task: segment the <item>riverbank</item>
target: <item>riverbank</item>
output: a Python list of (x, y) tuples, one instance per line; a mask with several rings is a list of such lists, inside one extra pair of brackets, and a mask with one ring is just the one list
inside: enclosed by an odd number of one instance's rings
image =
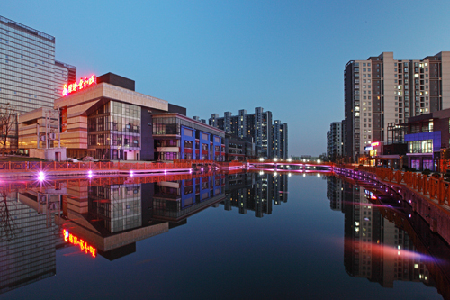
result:
[(448, 201), (448, 193), (450, 193), (449, 183), (444, 182), (442, 178), (435, 178), (420, 174), (408, 172), (394, 171), (387, 169), (372, 170), (367, 168), (360, 168), (356, 169), (335, 167), (333, 171), (337, 174), (361, 180), (373, 180), (385, 188), (399, 196), (417, 213), (427, 222), (431, 231), (439, 234), (446, 242), (450, 244), (450, 208)]

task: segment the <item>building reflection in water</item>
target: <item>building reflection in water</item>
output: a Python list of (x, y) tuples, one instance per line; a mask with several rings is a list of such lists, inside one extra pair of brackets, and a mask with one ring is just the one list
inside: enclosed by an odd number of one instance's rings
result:
[(56, 190), (48, 189), (43, 193), (30, 190), (20, 194), (13, 190), (4, 190), (0, 192), (0, 295), (16, 288), (56, 275), (56, 249), (65, 246), (61, 239), (58, 228), (51, 217), (60, 210), (60, 196)]
[(153, 177), (140, 177), (126, 178), (122, 177), (90, 179), (71, 179), (52, 182), (45, 187), (32, 185), (19, 189), (5, 188), (0, 197), (0, 218), (1, 222), (0, 235), (0, 294), (16, 288), (56, 274), (56, 250), (63, 247), (74, 247), (74, 251), (82, 250), (95, 258), (98, 254), (110, 260), (118, 259), (136, 251), (136, 242), (166, 232), (173, 228), (187, 223), (188, 217), (211, 206), (216, 207), (222, 204), (226, 211), (238, 206), (239, 213), (245, 214), (249, 210), (254, 211), (257, 217), (272, 213), (273, 205), (280, 205), (287, 202), (287, 177), (274, 174), (240, 173), (242, 174), (206, 174)]
[(257, 173), (243, 173), (237, 174), (227, 175), (226, 194), (226, 198), (222, 203), (224, 206), (225, 210), (232, 210), (232, 207), (237, 207), (239, 214), (247, 214), (247, 210), (254, 211), (256, 217), (260, 218), (264, 216), (264, 214), (272, 214), (273, 205), (281, 205), (281, 203), (286, 203), (288, 199), (288, 176), (281, 176), (274, 173), (261, 174)]
[(218, 203), (224, 199), (225, 175), (218, 175), (190, 177), (182, 176), (178, 179), (172, 175), (170, 179), (163, 177), (154, 182), (144, 182), (138, 176), (113, 185), (73, 185), (68, 188), (68, 196), (64, 196), (62, 201), (63, 213), (61, 217), (57, 217), (57, 223), (66, 229), (72, 234), (95, 248), (97, 253), (110, 260), (117, 259), (136, 251), (136, 242), (166, 232), (172, 228), (186, 223), (187, 218), (191, 215)]
[[(172, 228), (185, 224), (189, 216), (211, 206), (218, 206), (220, 202), (228, 211), (233, 206), (238, 207), (240, 213), (245, 214), (249, 210), (254, 211), (257, 217), (272, 213), (273, 205), (280, 205), (287, 202), (287, 177), (274, 174), (263, 174), (249, 173), (249, 174), (178, 176), (164, 177), (149, 181), (141, 178), (103, 178), (99, 181), (91, 181), (87, 179), (60, 181), (46, 187), (35, 186), (25, 189), (4, 192), (1, 199), (0, 261), (1, 265), (0, 282), (0, 293), (52, 276), (56, 275), (56, 248), (75, 246), (81, 249), (90, 247), (90, 253), (95, 257), (97, 253), (110, 260), (120, 258), (136, 251), (136, 242), (168, 231)], [(61, 236), (64, 229), (67, 236)]]
[[(364, 277), (385, 287), (393, 287), (395, 281), (403, 281), (420, 282), (428, 286), (436, 286), (439, 293), (446, 298), (450, 298), (450, 269), (443, 261), (450, 259), (450, 247), (436, 234), (430, 231), (427, 223), (404, 202), (398, 203), (396, 196), (385, 195), (381, 189), (374, 189), (374, 183), (358, 184), (335, 177), (327, 177), (328, 189), (327, 193), (331, 209), (345, 214), (344, 264), (349, 277)], [(382, 203), (380, 199), (384, 199)]]

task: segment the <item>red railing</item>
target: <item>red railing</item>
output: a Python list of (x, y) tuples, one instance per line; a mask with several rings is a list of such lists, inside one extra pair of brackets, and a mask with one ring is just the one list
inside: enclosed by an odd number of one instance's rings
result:
[(218, 164), (223, 168), (241, 167), (246, 167), (246, 162), (232, 161), (230, 162), (219, 162)]
[(329, 166), (333, 166), (336, 164), (332, 162), (328, 162), (320, 161), (322, 162), (317, 162), (317, 160), (312, 160), (304, 159), (298, 160), (276, 159), (278, 160), (270, 159), (266, 159), (262, 160), (258, 159), (250, 159), (249, 158), (248, 163), (253, 164), (270, 164), (275, 163), (281, 165), (286, 165), (293, 164), (291, 165), (305, 164), (312, 165)]
[(191, 165), (194, 164), (214, 164), (218, 162), (213, 160), (208, 160), (188, 159), (176, 159), (175, 158), (174, 163), (190, 163)]
[(426, 175), (414, 172), (394, 170), (387, 168), (357, 167), (346, 165), (345, 168), (350, 169), (357, 169), (361, 171), (369, 172), (375, 174), (380, 180), (404, 185), (423, 195), (435, 200), (440, 204), (450, 205), (450, 182), (445, 181), (443, 177), (430, 177)]
[(0, 192), (9, 192), (23, 190), (32, 190), (39, 191), (42, 187), (60, 189), (66, 187), (74, 187), (78, 186), (82, 187), (87, 186), (99, 186), (112, 185), (133, 184), (150, 183), (164, 181), (188, 180), (194, 178), (207, 177), (215, 175), (218, 179), (222, 180), (225, 175), (214, 174), (210, 172), (209, 173), (195, 174), (178, 174), (135, 177), (124, 177), (120, 176), (108, 177), (99, 177), (87, 178), (84, 176), (81, 178), (62, 178), (52, 179), (41, 182), (36, 180), (22, 181), (4, 181), (0, 187)]
[(26, 162), (0, 162), (0, 173), (5, 172), (12, 172), (35, 171), (43, 170), (48, 171), (62, 171), (66, 170), (70, 171), (83, 170), (133, 170), (144, 170), (167, 169), (184, 169), (192, 167), (192, 161), (184, 161), (172, 163), (152, 163), (146, 162), (138, 163), (116, 162), (51, 162), (39, 161), (37, 162), (33, 161), (29, 162), (25, 161)]

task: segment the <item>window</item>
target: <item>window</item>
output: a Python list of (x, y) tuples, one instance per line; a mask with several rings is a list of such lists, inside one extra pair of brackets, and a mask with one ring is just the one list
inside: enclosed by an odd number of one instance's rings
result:
[(408, 145), (409, 153), (433, 153), (432, 140), (424, 140), (422, 141), (412, 141), (408, 142)]

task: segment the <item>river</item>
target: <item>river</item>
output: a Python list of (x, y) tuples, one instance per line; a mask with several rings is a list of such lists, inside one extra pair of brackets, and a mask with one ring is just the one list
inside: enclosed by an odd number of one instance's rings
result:
[(0, 299), (78, 299), (82, 298), (111, 299), (379, 299), (442, 299), (449, 296), (450, 248), (438, 235), (429, 231), (426, 222), (397, 197), (370, 182), (356, 182), (328, 173), (317, 173), (294, 175), (256, 172), (240, 174), (204, 174), (154, 177), (73, 179), (53, 180), (44, 183), (32, 182), (2, 183), (4, 187), (0, 195)]

